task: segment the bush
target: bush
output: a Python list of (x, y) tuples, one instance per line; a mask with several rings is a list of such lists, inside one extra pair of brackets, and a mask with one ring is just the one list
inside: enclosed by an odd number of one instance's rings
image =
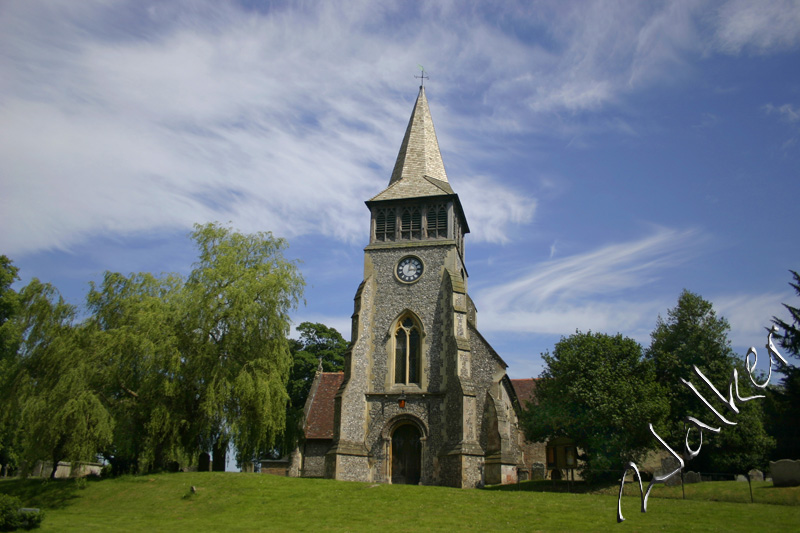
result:
[(22, 505), (20, 499), (14, 496), (4, 494), (0, 494), (0, 531), (13, 531), (19, 529), (25, 529), (27, 530), (39, 527), (44, 517), (44, 513), (40, 511), (21, 511)]

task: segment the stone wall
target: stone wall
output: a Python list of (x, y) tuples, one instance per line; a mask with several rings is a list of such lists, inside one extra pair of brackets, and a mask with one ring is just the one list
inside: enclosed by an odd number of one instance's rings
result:
[[(386, 246), (369, 245), (365, 251), (364, 281), (356, 294), (353, 318), (353, 340), (346, 367), (344, 384), (337, 397), (335, 441), (326, 458), (325, 475), (338, 479), (390, 482), (391, 433), (400, 421), (416, 425), (423, 436), (422, 483), (463, 487), (477, 487), (484, 482), (484, 449), (488, 441), (490, 429), (503, 435), (496, 477), (506, 481), (522, 459), (517, 436), (518, 422), (510, 400), (498, 381), (505, 375), (505, 365), (474, 328), (474, 307), (466, 294), (466, 280), (462, 278), (463, 264), (454, 241), (441, 240)], [(394, 378), (394, 333), (397, 320), (407, 311), (412, 312), (422, 328), (420, 374), (419, 384), (397, 384)], [(402, 283), (394, 277), (397, 263), (408, 254), (419, 257), (424, 266), (424, 274), (413, 284)], [(484, 419), (488, 399), (500, 411), (492, 418)], [(405, 396), (405, 408), (397, 405), (401, 394)]]
[[(101, 475), (103, 464), (94, 462), (77, 463), (75, 467), (69, 462), (60, 461), (58, 464), (55, 478), (60, 479), (75, 477), (85, 477), (91, 475), (97, 476)], [(49, 478), (52, 473), (52, 467), (53, 463), (50, 461), (37, 461), (31, 473), (31, 477), (40, 477)]]
[(290, 463), (290, 461), (287, 457), (282, 459), (274, 460), (262, 460), (260, 466), (260, 473), (283, 476), (287, 476)]
[(325, 456), (331, 447), (332, 441), (328, 439), (307, 439), (303, 447), (304, 451), (302, 466), (302, 477), (324, 477), (325, 469)]

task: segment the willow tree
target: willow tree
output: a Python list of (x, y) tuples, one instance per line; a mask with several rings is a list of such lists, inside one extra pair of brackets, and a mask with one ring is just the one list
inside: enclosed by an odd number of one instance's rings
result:
[(96, 460), (99, 451), (111, 442), (113, 427), (113, 420), (102, 397), (102, 379), (95, 361), (86, 349), (87, 329), (75, 324), (76, 312), (74, 306), (67, 304), (52, 285), (33, 279), (20, 293), (20, 310), (17, 317), (21, 339), (11, 387), (22, 422), (23, 456), (31, 467), (35, 461), (50, 459), (53, 464), (52, 477), (55, 477), (58, 461), (65, 460), (75, 462)]
[(169, 462), (188, 463), (198, 448), (192, 433), (192, 401), (183, 374), (183, 358), (179, 349), (181, 323), (184, 312), (183, 279), (176, 275), (154, 276), (146, 272), (127, 276), (107, 271), (100, 286), (92, 284), (86, 301), (92, 316), (87, 320), (92, 329), (91, 350), (103, 373), (104, 395), (116, 422), (113, 443), (103, 452), (116, 473), (166, 468)]
[(215, 469), (224, 469), (226, 451), (231, 441), (236, 449), (239, 461), (249, 461), (261, 450), (273, 446), (276, 438), (284, 431), (287, 399), (286, 385), (292, 365), (288, 339), (291, 324), (289, 313), (301, 301), (304, 282), (296, 264), (282, 256), (288, 244), (270, 233), (243, 234), (217, 224), (196, 225), (192, 236), (199, 250), (199, 260), (193, 267), (185, 286), (186, 296), (185, 337), (182, 351), (186, 358), (187, 376), (193, 387), (198, 409), (197, 418), (201, 424), (199, 435), (200, 442), (213, 450)]
[(19, 279), (18, 270), (7, 256), (0, 255), (0, 477), (7, 475), (10, 470), (18, 467), (19, 451), (19, 429), (21, 425), (19, 419), (19, 411), (15, 404), (15, 398), (11, 394), (14, 371), (17, 361), (17, 352), (19, 341), (18, 323), (13, 319), (19, 314), (19, 297), (16, 291), (12, 288), (12, 284)]

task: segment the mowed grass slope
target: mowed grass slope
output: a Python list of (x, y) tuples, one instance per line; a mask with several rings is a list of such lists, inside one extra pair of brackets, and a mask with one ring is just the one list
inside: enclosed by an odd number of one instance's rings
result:
[[(800, 530), (800, 506), (674, 500), (650, 498), (647, 514), (639, 513), (639, 496), (623, 498), (623, 512), (628, 520), (622, 524), (616, 524), (616, 497), (611, 495), (471, 490), (444, 488), (339, 482), (328, 480), (283, 478), (269, 475), (226, 473), (182, 473), (126, 477), (88, 482), (82, 490), (74, 480), (44, 483), (40, 480), (0, 480), (0, 491), (21, 496), (25, 505), (41, 507), (48, 513), (40, 531), (390, 531), (642, 531), (646, 530), (701, 531), (758, 531), (766, 528), (787, 531)], [(189, 489), (192, 485), (198, 490), (194, 495)]]

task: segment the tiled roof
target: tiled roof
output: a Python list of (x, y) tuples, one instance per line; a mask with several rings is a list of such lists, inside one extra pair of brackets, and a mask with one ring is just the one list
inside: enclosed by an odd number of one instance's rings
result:
[(309, 400), (310, 402), (305, 416), (304, 431), (306, 439), (332, 439), (334, 427), (334, 404), (335, 396), (344, 379), (344, 372), (319, 372), (314, 378), (316, 383), (312, 384)]
[(537, 379), (533, 378), (527, 379), (512, 379), (511, 382), (517, 395), (521, 407), (525, 407), (528, 402), (535, 403), (535, 397), (536, 383)]
[(369, 200), (370, 201), (390, 200), (431, 196), (453, 195), (454, 193), (448, 182), (441, 181), (427, 176), (411, 176), (392, 183), (388, 188)]
[(449, 185), (423, 86), (421, 87), (406, 130), (391, 177), (388, 188), (372, 199), (372, 201), (433, 196), (445, 194), (454, 194)]

